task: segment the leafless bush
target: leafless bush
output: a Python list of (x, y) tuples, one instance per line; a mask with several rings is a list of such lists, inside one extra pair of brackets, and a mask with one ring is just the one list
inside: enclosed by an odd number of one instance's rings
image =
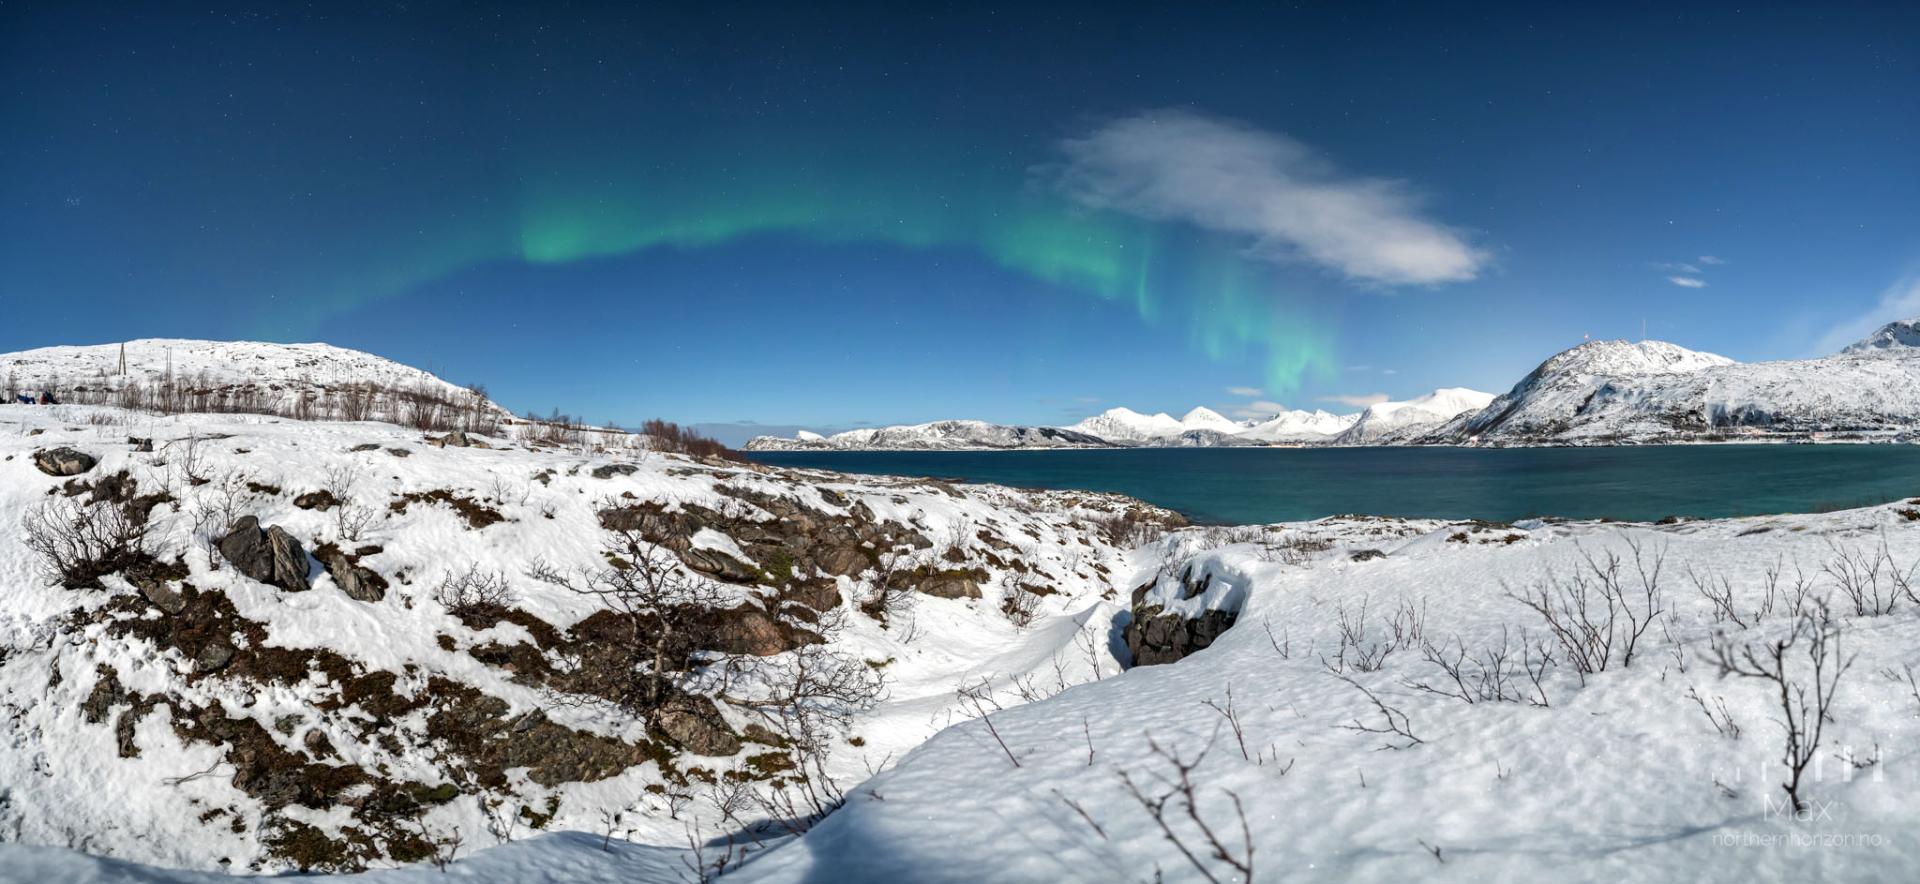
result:
[(1089, 521), (1110, 545), (1128, 549), (1142, 547), (1155, 542), (1166, 535), (1167, 529), (1165, 524), (1144, 511), (1132, 508), (1118, 512), (1088, 517)]
[(1902, 597), (1919, 604), (1913, 585), (1913, 576), (1920, 563), (1903, 570), (1894, 562), (1884, 533), (1877, 548), (1842, 547), (1836, 543), (1829, 541), (1830, 556), (1822, 570), (1838, 587), (1851, 604), (1856, 616), (1880, 616), (1892, 612)]
[(1424, 638), (1425, 611), (1424, 604), (1417, 606), (1410, 600), (1402, 600), (1380, 630), (1368, 626), (1370, 598), (1363, 598), (1358, 612), (1351, 612), (1343, 605), (1336, 610), (1340, 634), (1336, 655), (1332, 661), (1322, 657), (1323, 664), (1336, 673), (1344, 673), (1349, 667), (1360, 672), (1375, 672), (1384, 667), (1386, 659), (1393, 653), (1418, 647)]
[(1696, 687), (1690, 686), (1688, 690), (1688, 698), (1693, 700), (1719, 734), (1730, 739), (1738, 740), (1743, 731), (1731, 714), (1723, 697), (1716, 694), (1711, 705), (1698, 691)]
[(1023, 628), (1031, 624), (1040, 607), (1042, 597), (1022, 586), (1016, 585), (1008, 590), (1001, 610), (1014, 625)]
[(148, 547), (149, 519), (111, 500), (85, 504), (74, 498), (58, 497), (45, 500), (28, 510), (21, 519), (25, 546), (39, 557), (43, 578), (69, 589), (98, 588), (100, 578), (151, 559)]
[(1732, 580), (1720, 573), (1701, 573), (1690, 566), (1686, 569), (1688, 577), (1702, 597), (1712, 605), (1712, 618), (1715, 623), (1730, 622), (1743, 629), (1756, 624), (1772, 615), (1784, 596), (1795, 609), (1805, 597), (1811, 582), (1802, 571), (1797, 573), (1793, 589), (1782, 591), (1781, 584), (1784, 571), (1780, 562), (1776, 562), (1767, 568), (1761, 594), (1750, 609), (1742, 611), (1736, 601)]
[(1803, 791), (1805, 770), (1815, 759), (1842, 678), (1854, 660), (1842, 652), (1842, 626), (1824, 602), (1816, 602), (1795, 613), (1789, 634), (1771, 641), (1737, 644), (1722, 634), (1715, 637), (1712, 657), (1722, 677), (1729, 675), (1766, 681), (1775, 688), (1783, 736), (1782, 762), (1788, 771), (1782, 786), (1797, 813), (1806, 809)]
[(1374, 692), (1350, 677), (1337, 673), (1329, 673), (1334, 677), (1345, 682), (1366, 696), (1381, 718), (1380, 724), (1369, 724), (1356, 717), (1349, 724), (1337, 725), (1341, 729), (1362, 733), (1382, 735), (1389, 739), (1378, 748), (1385, 750), (1401, 750), (1425, 743), (1412, 732), (1409, 718), (1402, 710), (1386, 703)]
[(1421, 647), (1423, 658), (1440, 669), (1446, 677), (1444, 681), (1408, 680), (1403, 683), (1413, 689), (1459, 699), (1470, 704), (1481, 702), (1525, 702), (1538, 707), (1549, 706), (1543, 680), (1554, 663), (1552, 651), (1545, 643), (1532, 643), (1525, 631), (1521, 631), (1516, 646), (1508, 629), (1503, 624), (1499, 641), (1469, 652), (1462, 640), (1455, 635), (1451, 648), (1423, 641)]
[(621, 644), (623, 663), (609, 692), (617, 705), (650, 721), (663, 702), (686, 682), (687, 655), (704, 644), (712, 613), (722, 607), (727, 593), (710, 579), (690, 577), (677, 567), (677, 556), (647, 539), (642, 525), (632, 524), (609, 531), (610, 539), (602, 551), (605, 567), (584, 567), (572, 575), (542, 560), (536, 560), (526, 572), (530, 578), (595, 599), (603, 608), (619, 617), (628, 636)]
[(483, 570), (477, 562), (460, 572), (450, 572), (444, 575), (433, 597), (456, 617), (464, 617), (496, 609), (509, 607), (517, 601), (505, 575), (499, 572)]
[(1525, 594), (1507, 593), (1539, 615), (1562, 650), (1564, 659), (1580, 674), (1582, 680), (1617, 663), (1622, 668), (1630, 667), (1642, 635), (1664, 610), (1664, 592), (1661, 585), (1665, 548), (1647, 554), (1641, 543), (1628, 536), (1633, 574), (1624, 574), (1622, 557), (1610, 550), (1598, 558), (1589, 550), (1582, 549), (1583, 566), (1564, 579), (1552, 575)]
[(651, 439), (654, 450), (685, 454), (697, 457), (709, 457), (745, 463), (746, 458), (738, 452), (713, 439), (698, 432), (661, 419), (652, 419), (643, 423), (640, 432)]
[[(1152, 774), (1159, 784), (1151, 793), (1127, 771), (1120, 771), (1119, 776), (1125, 790), (1151, 817), (1163, 835), (1204, 879), (1215, 884), (1221, 881), (1216, 865), (1227, 868), (1226, 876), (1251, 884), (1255, 873), (1254, 861), (1255, 849), (1243, 803), (1238, 794), (1230, 790), (1221, 790), (1231, 802), (1239, 831), (1239, 849), (1230, 848), (1201, 811), (1193, 774), (1211, 749), (1211, 741), (1191, 759), (1184, 759), (1175, 751), (1167, 750), (1149, 736), (1148, 743), (1153, 755), (1172, 768), (1172, 775)], [(1183, 817), (1199, 837), (1192, 845), (1176, 828), (1176, 821)]]
[(964, 682), (956, 688), (956, 697), (962, 709), (972, 718), (980, 720), (991, 737), (1015, 768), (1022, 767), (1020, 760), (1003, 738), (991, 718), (992, 714), (1003, 709), (993, 698), (991, 680), (984, 677), (977, 683)]

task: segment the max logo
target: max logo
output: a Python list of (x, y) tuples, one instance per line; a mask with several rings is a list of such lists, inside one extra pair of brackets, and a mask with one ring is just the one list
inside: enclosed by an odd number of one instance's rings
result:
[(1797, 808), (1789, 801), (1781, 801), (1777, 803), (1770, 797), (1763, 797), (1764, 817), (1771, 819), (1789, 819), (1803, 823), (1826, 821), (1831, 822), (1835, 820), (1833, 813), (1835, 801), (1812, 801), (1803, 807)]

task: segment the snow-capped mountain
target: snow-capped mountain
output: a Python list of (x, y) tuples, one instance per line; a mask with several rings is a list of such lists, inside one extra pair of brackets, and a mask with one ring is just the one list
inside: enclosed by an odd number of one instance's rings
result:
[(1832, 357), (1745, 363), (1660, 342), (1603, 341), (1587, 343), (1555, 355), (1487, 407), (1432, 434), (1430, 441), (1469, 441), (1528, 444), (1551, 443), (1596, 444), (1672, 441), (1828, 432), (1891, 435), (1920, 425), (1920, 321), (1893, 322)]
[(1411, 400), (1377, 403), (1367, 407), (1351, 425), (1332, 439), (1336, 444), (1351, 445), (1387, 444), (1415, 439), (1441, 426), (1458, 415), (1480, 410), (1495, 398), (1493, 394), (1462, 388), (1442, 388)]
[(769, 436), (755, 437), (744, 448), (751, 451), (804, 450), (959, 450), (980, 449), (1109, 447), (1109, 442), (1097, 437), (1060, 428), (1003, 425), (974, 420), (946, 420), (914, 425), (856, 429), (828, 436), (802, 431), (792, 439)]
[(1289, 410), (1253, 424), (1240, 433), (1239, 437), (1250, 442), (1273, 443), (1301, 443), (1324, 442), (1349, 428), (1359, 418), (1358, 414), (1337, 415), (1321, 410)]
[(1003, 425), (973, 420), (950, 420), (923, 424), (854, 430), (828, 436), (802, 431), (792, 438), (764, 436), (751, 439), (744, 448), (751, 451), (808, 450), (932, 450), (1119, 447), (1224, 447), (1258, 445), (1324, 443), (1353, 424), (1359, 415), (1336, 415), (1323, 411), (1285, 411), (1268, 418), (1237, 422), (1205, 406), (1194, 408), (1178, 419), (1164, 413), (1145, 414), (1119, 406), (1065, 428)]
[[(1162, 413), (1146, 415), (1124, 407), (1116, 407), (1072, 425), (1066, 429), (1118, 443), (1137, 443), (1173, 437), (1193, 429), (1212, 429), (1225, 432), (1216, 426), (1205, 425), (1189, 426), (1183, 421)], [(1202, 409), (1195, 409), (1213, 417), (1220, 418), (1216, 413)]]

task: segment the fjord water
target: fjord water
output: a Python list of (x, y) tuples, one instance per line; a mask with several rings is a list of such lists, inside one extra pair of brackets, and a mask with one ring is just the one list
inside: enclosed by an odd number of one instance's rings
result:
[(1246, 524), (1313, 519), (1337, 513), (1509, 521), (1538, 516), (1654, 520), (1669, 516), (1700, 518), (1817, 511), (1874, 504), (1920, 495), (1920, 445), (1789, 445), (1660, 446), (1600, 448), (1248, 448), (921, 452), (755, 452), (752, 459), (772, 465), (858, 473), (918, 476), (1029, 487), (1117, 492), (1172, 509), (1200, 522)]

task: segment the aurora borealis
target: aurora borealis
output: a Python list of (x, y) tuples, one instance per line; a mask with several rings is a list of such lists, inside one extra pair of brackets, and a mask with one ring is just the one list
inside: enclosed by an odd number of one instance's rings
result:
[[(1798, 354), (1786, 343), (1865, 311), (1914, 257), (1913, 229), (1898, 219), (1920, 190), (1901, 159), (1916, 145), (1912, 49), (1875, 41), (1911, 21), (1910, 9), (1835, 24), (1779, 11), (1699, 10), (1674, 20), (1523, 11), (1473, 20), (1426, 11), (1351, 17), (1340, 9), (948, 10), (885, 14), (861, 7), (528, 6), (426, 2), (326, 11), (242, 3), (203, 9), (25, 4), (0, 8), (0, 258), (7, 314), (0, 349), (159, 335), (331, 341), (487, 384), (512, 408), (575, 410), (599, 420), (759, 421), (832, 427), (961, 416), (1051, 424), (1103, 407), (1245, 409), (1240, 387), (1299, 408), (1377, 392), (1411, 396), (1437, 385), (1501, 386), (1580, 337), (1650, 333), (1744, 359)], [(1660, 267), (1711, 253), (1727, 261), (1683, 290)], [(1802, 87), (1813, 72), (1850, 81), (1851, 106)], [(1843, 238), (1810, 219), (1858, 218)], [(1752, 56), (1787, 59), (1762, 73), (1734, 63)]]

